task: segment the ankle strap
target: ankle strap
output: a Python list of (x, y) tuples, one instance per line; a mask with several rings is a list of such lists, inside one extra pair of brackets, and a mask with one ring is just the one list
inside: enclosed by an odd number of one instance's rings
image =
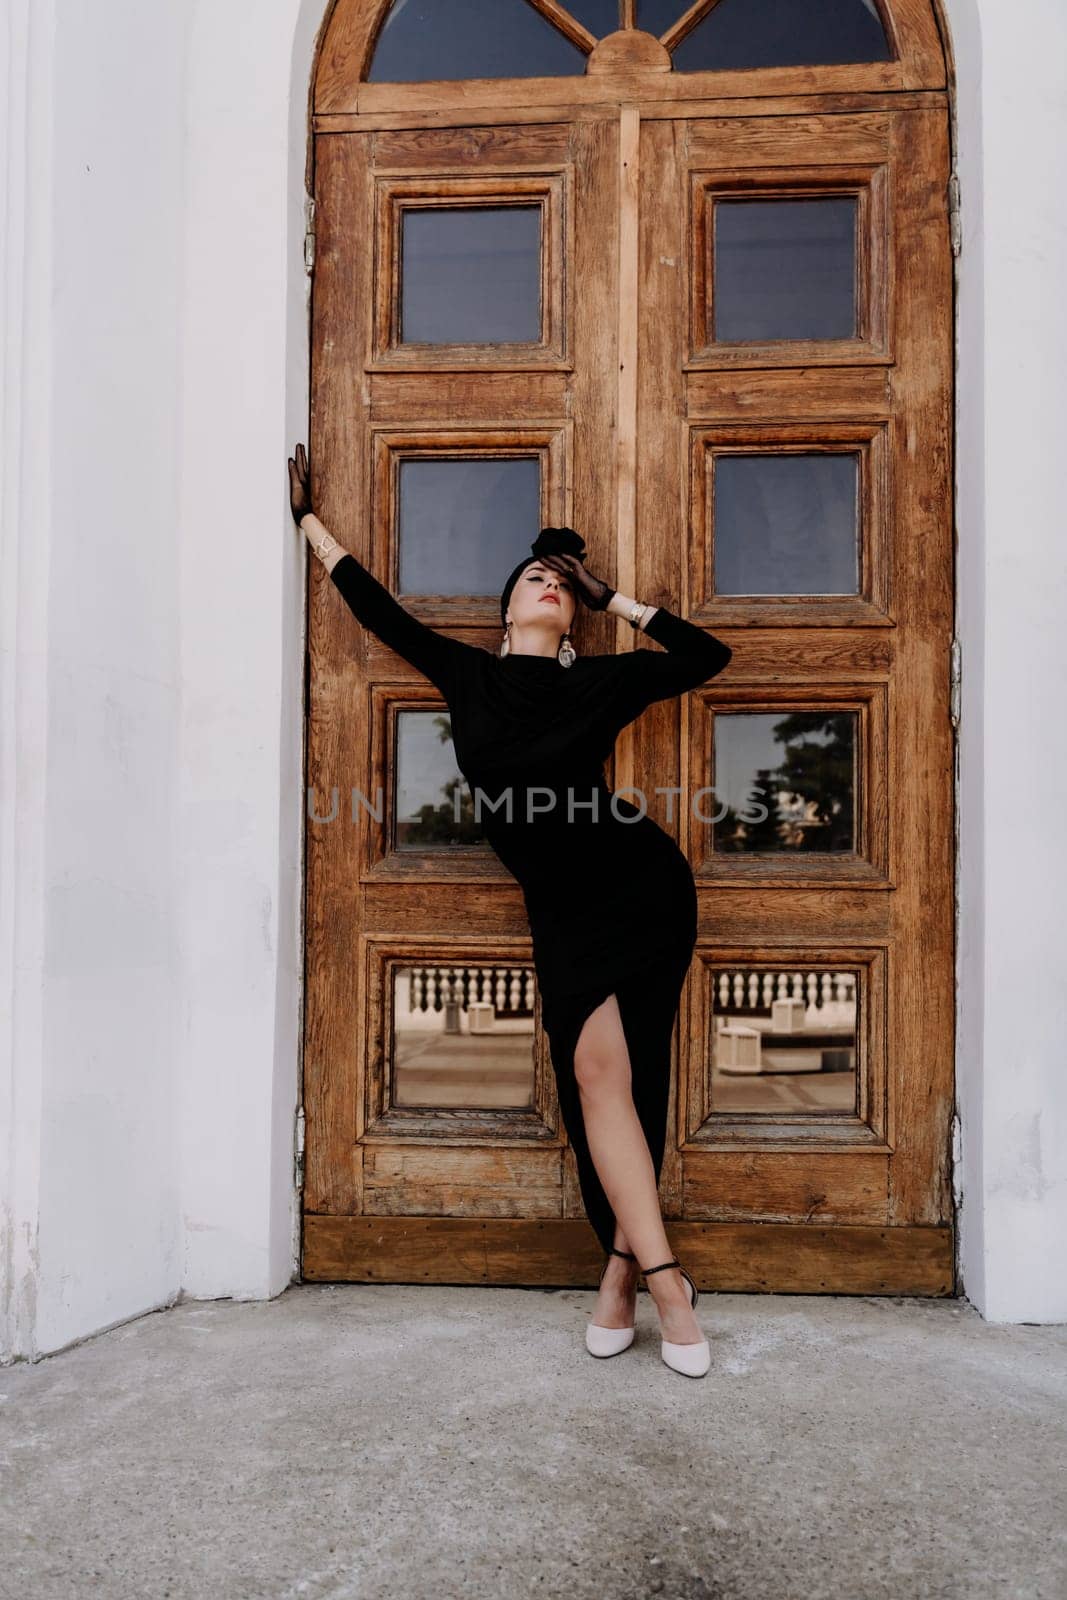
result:
[(677, 1258), (673, 1258), (669, 1261), (648, 1269), (641, 1269), (644, 1276), (652, 1275), (650, 1274), (673, 1267), (680, 1267), (680, 1263)]
[(636, 1255), (629, 1252), (619, 1250), (614, 1247), (609, 1247), (609, 1254), (619, 1256), (632, 1261), (636, 1261)]

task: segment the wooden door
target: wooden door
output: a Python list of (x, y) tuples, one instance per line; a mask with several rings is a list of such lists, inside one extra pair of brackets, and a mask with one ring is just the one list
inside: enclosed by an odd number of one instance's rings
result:
[(639, 595), (670, 601), (734, 645), (730, 671), (680, 703), (655, 706), (637, 724), (634, 766), (679, 786), (678, 827), (698, 883), (701, 923), (683, 1011), (673, 1142), (662, 1185), (687, 1255), (703, 1264), (710, 1280), (743, 1288), (952, 1290), (950, 1143), (953, 1062), (951, 392), (951, 257), (946, 217), (947, 131), (940, 109), (880, 109), (862, 113), (650, 120), (643, 125), (640, 156), (641, 256), (636, 576)]
[[(540, 1021), (529, 931), (520, 889), (482, 838), (452, 756), (447, 709), (433, 685), (359, 627), (321, 569), (312, 578), (313, 703), (308, 780), (316, 818), (308, 821), (308, 1005), (304, 1276), (547, 1280), (588, 1270), (594, 1258)], [(613, 440), (618, 309), (618, 120), (592, 117), (531, 125), (341, 133), (321, 140), (317, 158), (312, 467), (325, 524), (423, 621), (496, 651), (500, 641), (499, 595), (506, 577), (544, 523), (580, 526), (594, 572), (614, 570)], [(612, 649), (613, 618), (585, 618), (581, 649)], [(493, 298), (496, 273), (512, 275), (510, 293)], [(472, 294), (461, 275), (485, 271)]]
[[(325, 523), (423, 620), (496, 650), (499, 587), (543, 521), (576, 525), (591, 547), (590, 566), (624, 590), (702, 621), (734, 647), (730, 669), (704, 691), (652, 708), (620, 739), (609, 783), (635, 785), (690, 855), (700, 892), (700, 938), (680, 1010), (663, 1199), (672, 1239), (701, 1283), (720, 1288), (945, 1293), (953, 1288), (948, 1152), (953, 1042), (950, 405), (950, 273), (945, 110), (888, 98), (856, 113), (686, 116), (664, 104), (509, 124), (339, 131), (318, 138), (311, 451)], [(325, 574), (312, 574), (312, 693), (308, 781), (317, 814), (334, 820), (308, 823), (307, 1140), (303, 1276), (323, 1279), (592, 1283), (599, 1260), (556, 1104), (520, 892), (468, 827), (437, 692), (352, 620)], [(419, 230), (455, 208), (524, 209), (537, 250), (538, 315), (494, 344), (419, 322)], [(434, 483), (448, 506), (448, 472), (468, 471), (471, 497), (510, 481), (509, 505), (527, 495), (528, 524), (520, 547), (435, 550)], [(633, 648), (637, 640), (609, 619), (586, 620), (581, 649)]]

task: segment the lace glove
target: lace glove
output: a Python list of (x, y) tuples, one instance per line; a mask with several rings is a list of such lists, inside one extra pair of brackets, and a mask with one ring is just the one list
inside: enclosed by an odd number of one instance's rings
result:
[(546, 553), (538, 558), (554, 571), (570, 578), (581, 601), (591, 610), (604, 611), (616, 590), (606, 583), (590, 574), (576, 556), (564, 552)]
[(298, 443), (295, 457), (288, 460), (291, 511), (298, 527), (303, 517), (313, 513), (310, 488), (308, 462), (303, 443)]

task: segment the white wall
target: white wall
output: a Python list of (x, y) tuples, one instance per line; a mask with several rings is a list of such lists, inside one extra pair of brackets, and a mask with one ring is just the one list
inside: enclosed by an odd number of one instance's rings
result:
[(1067, 1321), (1067, 1040), (1063, 1020), (1067, 980), (1063, 909), (1067, 872), (1067, 840), (1062, 817), (1067, 771), (1063, 726), (1067, 681), (1067, 649), (1062, 437), (1067, 419), (1067, 217), (1061, 199), (1060, 153), (1067, 139), (1067, 105), (1061, 69), (1067, 47), (1067, 13), (1060, 0), (1030, 0), (1009, 7), (992, 0), (947, 0), (956, 54), (964, 242), (960, 263), (959, 354), (959, 635), (962, 643), (960, 1023), (958, 1086), (963, 1145), (961, 1259), (967, 1293), (991, 1321)]
[(293, 1134), (300, 1048), (303, 755), (304, 551), (288, 507), (287, 457), (308, 434), (309, 290), (303, 259), (308, 84), (323, 0), (214, 0), (194, 6), (187, 94), (187, 155), (179, 585), (183, 692), (178, 849), (183, 976), (179, 1112), (183, 1289), (194, 1296), (263, 1296), (280, 1292), (295, 1272), (297, 1216), (293, 1184)]
[[(287, 509), (285, 456), (307, 431), (307, 288), (302, 262), (306, 89), (322, 0), (179, 0), (152, 8), (127, 0), (9, 0), (4, 327), (0, 733), (0, 969), (7, 1025), (0, 1034), (1, 1356), (42, 1353), (178, 1295), (271, 1296), (290, 1280), (295, 1248), (291, 1145), (300, 1041), (303, 555)], [(1067, 1320), (1067, 1276), (1057, 1260), (1067, 1221), (1067, 1134), (1058, 1012), (1065, 974), (1058, 904), (1067, 851), (1059, 821), (1067, 631), (1060, 625), (1059, 430), (1067, 414), (1062, 297), (1067, 251), (1054, 162), (1067, 130), (1056, 74), (1067, 40), (1058, 3), (948, 0), (957, 58), (964, 226), (960, 312), (959, 629), (962, 642), (960, 1046), (962, 1261), (968, 1295), (996, 1320)]]
[(263, 1297), (280, 1292), (294, 1273), (293, 1129), (300, 1038), (303, 550), (287, 508), (285, 454), (307, 431), (307, 287), (302, 258), (306, 97), (319, 4), (123, 0), (10, 0), (5, 44), (3, 533), (0, 844), (0, 1227), (0, 1359), (39, 1354), (185, 1294)]
[(18, 0), (9, 8), (7, 198), (18, 205), (5, 245), (4, 526), (2, 929), (4, 956), (3, 1112), (4, 1350), (43, 1351), (165, 1299), (179, 1284), (173, 1091), (180, 956), (175, 936), (174, 809), (179, 696), (176, 592), (185, 20), (179, 7), (102, 6), (95, 11), (69, 0)]

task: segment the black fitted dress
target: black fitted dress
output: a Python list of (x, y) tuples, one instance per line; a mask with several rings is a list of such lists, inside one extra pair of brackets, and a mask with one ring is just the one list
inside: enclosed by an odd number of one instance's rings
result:
[[(574, 1067), (575, 1045), (590, 1011), (615, 993), (630, 1057), (632, 1094), (659, 1180), (665, 1145), (671, 1036), (679, 998), (696, 940), (697, 900), (692, 870), (676, 844), (641, 806), (611, 793), (601, 771), (619, 731), (655, 701), (679, 695), (717, 676), (732, 656), (724, 642), (661, 606), (643, 631), (665, 649), (581, 656), (566, 668), (555, 657), (510, 653), (504, 657), (437, 632), (410, 614), (354, 556), (346, 554), (332, 567), (332, 580), (359, 621), (436, 685), (449, 706), (455, 757), (469, 788), (483, 835), (522, 889), (530, 927), (535, 971), (563, 1121), (573, 1147), (586, 1214), (605, 1251), (614, 1242), (615, 1218), (589, 1154)], [(655, 776), (643, 790), (646, 807), (653, 802)]]

